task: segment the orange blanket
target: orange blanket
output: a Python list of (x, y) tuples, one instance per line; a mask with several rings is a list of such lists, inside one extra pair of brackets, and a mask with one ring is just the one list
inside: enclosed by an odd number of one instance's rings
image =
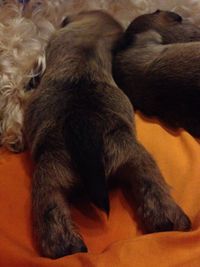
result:
[(139, 139), (152, 154), (157, 161), (167, 181), (172, 187), (172, 193), (177, 201), (191, 218), (193, 225), (192, 231), (186, 233), (178, 232), (159, 233), (155, 234), (143, 235), (138, 228), (137, 220), (128, 204), (119, 189), (110, 193), (111, 207), (111, 212), (108, 221), (104, 214), (97, 210), (96, 216), (83, 214), (80, 210), (73, 208), (72, 211), (73, 217), (79, 228), (89, 249), (89, 253), (85, 254), (79, 254), (68, 256), (55, 260), (40, 257), (35, 247), (31, 232), (32, 228), (31, 219), (31, 201), (30, 196), (32, 167), (30, 158), (27, 153), (15, 155), (5, 151), (1, 151), (0, 156), (0, 267), (25, 267), (38, 266), (59, 267), (63, 266), (76, 267), (149, 267), (182, 266), (200, 267), (200, 144), (186, 132), (173, 133), (168, 131), (157, 123), (148, 121), (137, 115), (136, 120)]

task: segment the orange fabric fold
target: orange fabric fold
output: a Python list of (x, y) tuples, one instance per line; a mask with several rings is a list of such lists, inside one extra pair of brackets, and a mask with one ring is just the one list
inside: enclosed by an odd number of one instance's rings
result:
[(127, 202), (119, 188), (110, 192), (111, 212), (108, 219), (101, 211), (96, 210), (91, 212), (72, 207), (72, 215), (89, 249), (88, 253), (81, 253), (54, 260), (40, 257), (34, 243), (32, 235), (31, 210), (31, 183), (33, 168), (29, 154), (24, 153), (16, 155), (3, 150), (0, 153), (0, 267), (27, 267), (38, 266), (59, 267), (63, 266), (76, 267), (152, 267), (183, 266), (200, 267), (200, 261), (200, 148), (200, 143), (183, 130), (175, 133), (168, 130), (155, 121), (149, 121), (137, 114), (136, 123), (139, 140), (155, 158), (166, 180), (171, 187), (171, 191), (175, 199), (190, 217), (193, 225), (191, 232), (169, 232), (144, 235), (140, 230), (133, 209)]

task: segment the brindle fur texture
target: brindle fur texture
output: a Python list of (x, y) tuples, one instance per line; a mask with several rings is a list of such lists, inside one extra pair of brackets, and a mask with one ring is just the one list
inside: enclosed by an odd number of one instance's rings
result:
[(135, 19), (130, 25), (123, 36), (121, 44), (114, 61), (113, 73), (118, 86), (125, 92), (130, 99), (135, 109), (139, 110), (148, 116), (155, 116), (165, 123), (169, 126), (175, 128), (183, 128), (195, 137), (200, 137), (200, 63), (200, 42), (200, 28), (179, 16), (178, 14), (172, 12), (159, 10), (153, 13), (141, 16)]
[(172, 198), (168, 188), (156, 164), (150, 155), (136, 139), (135, 132), (133, 107), (127, 97), (116, 85), (112, 77), (112, 50), (116, 43), (121, 37), (123, 30), (119, 23), (106, 13), (102, 11), (90, 11), (69, 17), (65, 27), (55, 33), (52, 38), (47, 49), (47, 67), (38, 89), (32, 95), (26, 109), (25, 116), (25, 131), (32, 156), (36, 163), (33, 181), (33, 189), (32, 193), (33, 205), (34, 230), (38, 240), (38, 244), (41, 254), (46, 257), (57, 258), (69, 254), (87, 251), (86, 245), (71, 219), (68, 201), (71, 190), (81, 185), (88, 196), (91, 202), (108, 214), (109, 210), (108, 183), (117, 171), (125, 169), (129, 175), (123, 175), (123, 183), (126, 187), (131, 199), (135, 203), (138, 215), (146, 232), (177, 230), (188, 230), (190, 226), (190, 220)]

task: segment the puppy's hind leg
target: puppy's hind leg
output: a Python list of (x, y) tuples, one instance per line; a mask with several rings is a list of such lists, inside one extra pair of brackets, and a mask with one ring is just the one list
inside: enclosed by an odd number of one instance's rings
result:
[(75, 228), (71, 219), (70, 213), (66, 198), (74, 183), (74, 175), (72, 170), (69, 165), (65, 152), (61, 151), (49, 151), (42, 154), (37, 164), (33, 179), (33, 189), (32, 193), (33, 209), (34, 230), (38, 243), (39, 248), (42, 255), (51, 258), (57, 258), (78, 252), (86, 252), (87, 249), (80, 235)]
[(170, 195), (168, 186), (164, 180), (154, 160), (141, 144), (137, 143), (137, 142), (130, 132), (124, 131), (123, 132), (121, 127), (120, 131), (112, 132), (112, 137), (107, 140), (106, 148), (107, 147), (106, 155), (107, 169), (107, 175), (113, 178), (110, 174), (114, 173), (119, 169), (121, 182), (125, 187), (131, 201), (135, 204), (138, 216), (145, 231), (149, 233), (152, 232), (178, 230), (189, 230), (191, 225), (189, 219), (182, 209), (178, 206)]
[(128, 192), (131, 194), (131, 198), (135, 201), (137, 212), (145, 231), (149, 233), (153, 232), (168, 231), (185, 231), (190, 229), (191, 225), (190, 220), (180, 207), (175, 202), (170, 194), (168, 185), (167, 185), (154, 160), (141, 144), (136, 142), (132, 144), (132, 152), (129, 159), (126, 164), (127, 169), (129, 173), (127, 177)]

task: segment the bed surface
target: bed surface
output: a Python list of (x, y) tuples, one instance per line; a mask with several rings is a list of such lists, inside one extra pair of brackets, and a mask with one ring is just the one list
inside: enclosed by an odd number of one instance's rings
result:
[(79, 254), (68, 256), (55, 260), (46, 259), (39, 256), (32, 237), (31, 208), (31, 201), (30, 197), (31, 187), (31, 176), (33, 168), (29, 155), (26, 153), (15, 155), (3, 150), (0, 153), (0, 267), (9, 267), (53, 266), (88, 267), (101, 267), (105, 266), (112, 267), (130, 267), (183, 266), (200, 267), (200, 261), (200, 146), (199, 142), (184, 131), (172, 132), (165, 128), (156, 121), (150, 121), (138, 114), (136, 116), (136, 122), (139, 140), (143, 143), (147, 150), (152, 153), (167, 181), (172, 188), (172, 193), (177, 202), (179, 203), (192, 220), (193, 228), (190, 232), (169, 232), (144, 235), (139, 228), (135, 215), (130, 206), (125, 199), (120, 189), (116, 189), (110, 193), (111, 207), (111, 212), (108, 221), (104, 214), (96, 210), (92, 212), (86, 208), (78, 208), (72, 207), (72, 215), (82, 234), (89, 249), (89, 253), (85, 254)]
[[(171, 187), (172, 194), (178, 203), (190, 217), (193, 226), (191, 232), (169, 232), (144, 235), (139, 228), (137, 217), (119, 189), (110, 192), (111, 210), (109, 219), (101, 212), (97, 210), (92, 212), (86, 208), (79, 209), (72, 206), (72, 215), (90, 251), (86, 254), (79, 254), (68, 256), (55, 260), (46, 259), (39, 256), (32, 234), (31, 203), (31, 183), (33, 167), (28, 153), (14, 154), (0, 149), (0, 267), (30, 267), (34, 266), (41, 267), (47, 266), (52, 267), (151, 267), (200, 267), (200, 143), (184, 131), (172, 132), (156, 121), (148, 120), (137, 113), (136, 120), (138, 138), (146, 148), (155, 158), (166, 180)], [(93, 9), (100, 4), (104, 7), (110, 7), (117, 18), (121, 17), (124, 25), (132, 18), (143, 13), (149, 12), (159, 8), (173, 10), (189, 18), (200, 25), (200, 0), (172, 0), (168, 1), (158, 0), (93, 0)], [(78, 0), (81, 6), (82, 0)]]

